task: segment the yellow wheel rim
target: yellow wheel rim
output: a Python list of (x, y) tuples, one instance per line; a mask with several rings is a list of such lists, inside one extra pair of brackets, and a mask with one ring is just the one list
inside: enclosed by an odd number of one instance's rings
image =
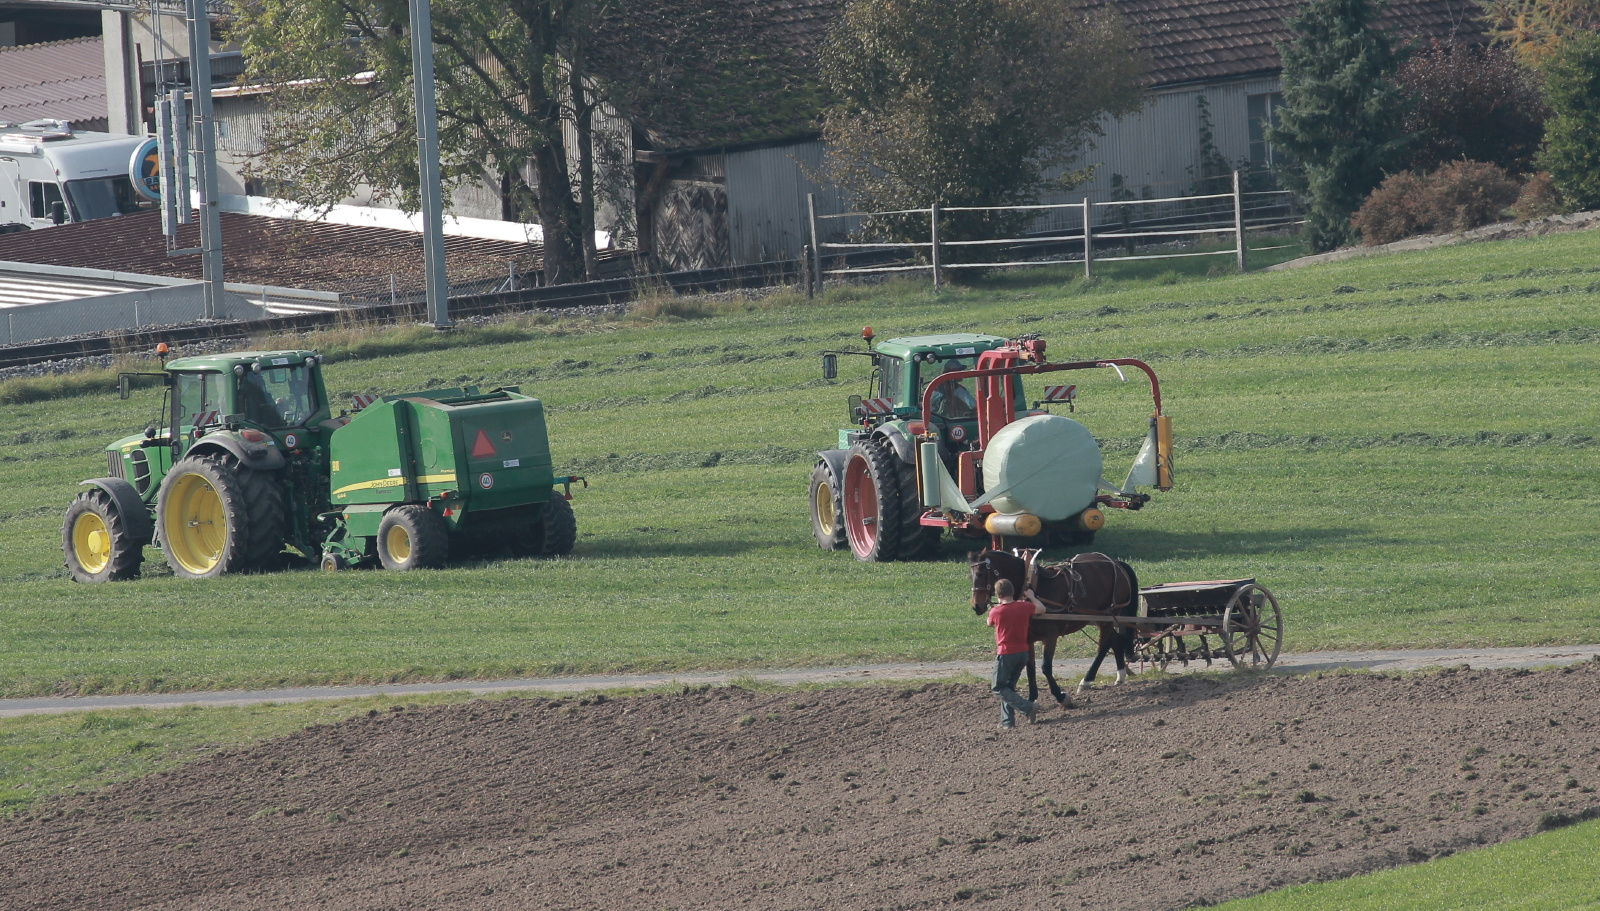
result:
[(72, 532), (72, 541), (75, 558), (82, 569), (87, 573), (94, 574), (102, 571), (109, 565), (111, 553), (110, 535), (104, 520), (97, 514), (87, 512), (80, 515), (74, 522)]
[(818, 487), (816, 493), (816, 516), (819, 527), (828, 532), (832, 532), (836, 526), (836, 519), (831, 488), (824, 484)]
[(204, 574), (216, 567), (228, 542), (227, 518), (222, 499), (210, 482), (202, 475), (190, 473), (176, 479), (167, 495), (165, 512), (162, 518), (164, 538), (172, 556), (183, 569), (194, 574)]
[(409, 561), (411, 554), (411, 542), (408, 532), (403, 526), (396, 524), (390, 528), (385, 539), (386, 548), (394, 561), (402, 564)]

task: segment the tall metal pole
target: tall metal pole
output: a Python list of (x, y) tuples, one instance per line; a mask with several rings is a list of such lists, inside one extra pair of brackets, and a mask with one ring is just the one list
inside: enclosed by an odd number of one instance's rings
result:
[[(210, 32), (205, 0), (186, 0), (190, 42), (190, 80), (193, 93), (193, 119), (200, 181), (199, 196), (202, 267), (205, 292), (204, 316), (208, 319), (217, 318), (224, 300), (223, 259), (216, 154), (214, 118), (211, 93)], [(187, 199), (180, 199), (181, 208), (187, 208)], [(186, 188), (179, 189), (186, 196)]]
[(434, 69), (429, 0), (409, 0), (421, 196), (424, 236), (426, 291), (428, 322), (437, 329), (452, 326), (448, 311), (448, 291), (442, 230), (442, 201), (435, 96)]

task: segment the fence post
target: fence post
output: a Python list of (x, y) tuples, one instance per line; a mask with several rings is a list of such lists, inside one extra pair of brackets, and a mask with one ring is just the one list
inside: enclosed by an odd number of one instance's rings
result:
[(811, 261), (812, 257), (812, 245), (808, 243), (802, 245), (799, 267), (800, 276), (806, 290), (808, 299), (816, 296), (813, 282)]
[(1237, 271), (1243, 274), (1246, 270), (1246, 242), (1242, 212), (1242, 199), (1240, 173), (1237, 169), (1232, 172), (1233, 188), (1234, 224), (1236, 236), (1236, 259)]
[(815, 193), (807, 193), (809, 226), (811, 238), (812, 276), (815, 294), (820, 294), (823, 290), (824, 277), (822, 271), (822, 261), (820, 249), (820, 243), (815, 206)]
[(1083, 199), (1083, 228), (1084, 250), (1084, 274), (1086, 279), (1092, 278), (1093, 243), (1092, 238), (1092, 205), (1090, 199), (1086, 195)]
[(938, 228), (940, 208), (937, 202), (933, 202), (930, 209), (931, 216), (930, 227), (932, 276), (932, 285), (934, 292), (938, 292), (940, 285), (939, 267), (940, 269)]

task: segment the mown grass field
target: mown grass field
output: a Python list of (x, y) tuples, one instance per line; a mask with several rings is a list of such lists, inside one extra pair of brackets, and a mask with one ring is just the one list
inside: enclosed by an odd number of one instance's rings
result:
[[(962, 549), (950, 544), (940, 562), (870, 566), (813, 547), (805, 513), (805, 479), (815, 450), (832, 444), (849, 393), (865, 391), (862, 367), (847, 358), (838, 382), (820, 380), (819, 351), (859, 343), (859, 327), (871, 323), (882, 337), (945, 330), (1044, 333), (1054, 358), (1142, 356), (1158, 370), (1178, 438), (1177, 487), (1138, 513), (1113, 513), (1094, 547), (1133, 561), (1144, 582), (1257, 575), (1277, 593), (1287, 612), (1287, 649), (1591, 642), (1598, 630), (1596, 512), (1600, 405), (1591, 389), (1600, 361), (1595, 295), (1600, 288), (1600, 235), (1579, 234), (1369, 259), (1296, 271), (1205, 278), (1168, 275), (1088, 283), (1061, 274), (1009, 276), (934, 297), (922, 284), (849, 289), (812, 304), (793, 296), (648, 324), (508, 327), (432, 343), (417, 332), (378, 339), (321, 338), (338, 395), (465, 383), (516, 383), (546, 401), (556, 466), (591, 478), (575, 502), (582, 538), (569, 560), (488, 562), (416, 574), (295, 572), (192, 583), (172, 579), (152, 548), (143, 581), (101, 586), (72, 585), (60, 570), (59, 517), (80, 479), (104, 473), (103, 443), (144, 426), (158, 408), (154, 389), (120, 402), (112, 392), (0, 405), (0, 611), (0, 696), (633, 670), (796, 665), (983, 656), (986, 630), (968, 611)], [(1139, 439), (1149, 400), (1144, 383), (1081, 373), (1079, 418), (1104, 441), (1108, 477), (1120, 481)]]

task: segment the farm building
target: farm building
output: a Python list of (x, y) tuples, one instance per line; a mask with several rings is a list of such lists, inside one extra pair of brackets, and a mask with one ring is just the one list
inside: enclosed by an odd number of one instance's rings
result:
[[(823, 97), (816, 73), (816, 52), (844, 8), (844, 0), (652, 0), (634, 7), (669, 49), (676, 46), (740, 47), (741, 65), (698, 74), (684, 64), (689, 86), (671, 86), (624, 112), (605, 111), (602, 122), (619, 201), (599, 213), (597, 226), (656, 268), (683, 269), (795, 259), (805, 238), (807, 193), (817, 193), (819, 212), (844, 211), (847, 201), (821, 175), (824, 152), (817, 126)], [(1064, 171), (1094, 166), (1090, 182), (1046, 202), (1189, 195), (1222, 164), (1268, 177), (1274, 154), (1262, 131), (1280, 100), (1277, 43), (1289, 38), (1282, 20), (1296, 9), (1299, 0), (1091, 0), (1117, 9), (1130, 24), (1146, 61), (1147, 105), (1139, 113), (1104, 122), (1102, 136)], [(158, 86), (184, 82), (182, 20), (169, 8), (159, 16), (107, 9), (103, 13), (107, 70), (105, 83), (111, 130), (137, 132), (140, 109), (147, 116)], [(217, 81), (218, 144), (224, 195), (252, 194), (241, 173), (247, 156), (259, 149), (266, 88), (220, 85), (241, 73), (239, 56), (217, 48), (213, 60)], [(1481, 40), (1482, 28), (1471, 0), (1393, 0), (1384, 15), (1383, 24), (1404, 39), (1418, 41)], [(457, 215), (494, 219), (509, 217), (496, 180), (489, 178), (457, 191), (450, 206)], [(592, 53), (600, 75), (653, 65), (631, 43), (601, 39)], [(1038, 222), (1036, 229), (1074, 229), (1072, 215), (1064, 223)]]

